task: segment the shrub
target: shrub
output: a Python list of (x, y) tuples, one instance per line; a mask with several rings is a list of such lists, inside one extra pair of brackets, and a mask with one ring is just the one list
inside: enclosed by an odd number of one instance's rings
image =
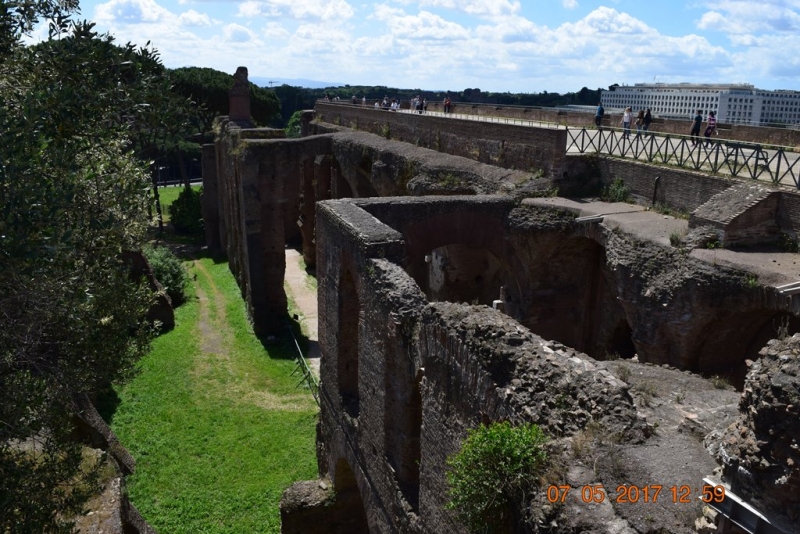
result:
[(165, 290), (172, 301), (173, 306), (177, 307), (185, 301), (185, 289), (188, 282), (188, 276), (183, 266), (180, 261), (168, 248), (160, 246), (153, 247), (149, 246), (144, 248), (143, 252), (149, 263), (153, 271), (155, 278), (164, 286)]
[(202, 188), (196, 189), (188, 187), (183, 189), (176, 199), (168, 208), (170, 219), (176, 231), (180, 233), (189, 234), (195, 234), (202, 233), (204, 230), (201, 208), (200, 197), (202, 193)]
[(450, 500), (447, 507), (455, 511), (460, 520), (473, 532), (488, 528), (497, 531), (506, 530), (512, 523), (515, 510), (524, 510), (528, 497), (536, 487), (547, 457), (544, 447), (547, 438), (538, 426), (530, 424), (513, 427), (507, 422), (500, 422), (470, 430), (460, 451), (448, 458), (447, 476)]
[(609, 202), (628, 202), (630, 195), (630, 190), (625, 184), (623, 180), (618, 178), (605, 188), (604, 189), (601, 195), (602, 200)]
[(713, 385), (716, 389), (727, 389), (731, 384), (727, 377), (719, 375), (713, 375), (710, 380)]
[(679, 230), (676, 230), (671, 232), (669, 237), (670, 243), (673, 247), (681, 247), (683, 239), (685, 237), (685, 233)]

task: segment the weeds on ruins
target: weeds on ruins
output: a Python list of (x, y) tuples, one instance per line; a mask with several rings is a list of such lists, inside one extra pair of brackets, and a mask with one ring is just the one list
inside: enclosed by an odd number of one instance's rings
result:
[(658, 202), (651, 208), (655, 211), (664, 215), (671, 216), (677, 218), (689, 220), (689, 214), (685, 210), (681, 210), (672, 208), (668, 205), (662, 202)]
[(669, 239), (672, 246), (677, 248), (682, 246), (684, 237), (686, 236), (686, 230), (675, 230), (670, 233)]
[(728, 378), (720, 375), (713, 375), (710, 379), (712, 383), (716, 389), (725, 389), (732, 386)]
[(450, 499), (448, 506), (472, 532), (480, 532), (487, 528), (501, 532), (522, 519), (513, 516), (515, 510), (524, 510), (526, 502), (538, 485), (538, 478), (546, 465), (547, 455), (544, 448), (547, 438), (537, 425), (529, 424), (515, 426), (506, 421), (470, 430), (460, 451), (449, 458), (447, 475)]
[(616, 178), (612, 183), (605, 187), (601, 195), (602, 200), (609, 202), (619, 202), (621, 203), (628, 202), (630, 198), (630, 191), (621, 178)]

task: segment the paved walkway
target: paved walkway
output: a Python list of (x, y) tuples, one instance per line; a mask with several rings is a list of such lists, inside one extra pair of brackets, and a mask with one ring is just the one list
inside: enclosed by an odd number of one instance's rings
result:
[[(603, 134), (592, 128), (569, 127), (556, 123), (513, 118), (427, 111), (426, 115), (445, 117), (472, 121), (508, 124), (530, 127), (569, 130), (567, 154), (600, 153), (647, 162), (651, 160), (653, 165), (665, 165), (661, 160), (666, 158), (670, 161), (666, 164), (700, 172), (711, 172), (715, 169), (718, 174), (725, 175), (735, 174), (742, 179), (751, 179), (755, 174), (759, 182), (774, 183), (796, 189), (800, 187), (800, 155), (786, 146), (780, 155), (773, 149), (761, 149), (759, 153), (751, 147), (761, 145), (714, 137), (716, 151), (705, 147), (705, 137), (697, 149), (688, 146), (690, 136), (655, 132), (637, 137), (635, 126), (628, 139), (624, 139), (621, 127), (603, 127)], [(416, 114), (413, 110), (403, 109), (401, 113)], [(615, 126), (617, 118), (612, 116)], [(757, 158), (761, 154), (766, 160)]]
[(301, 264), (302, 256), (296, 249), (286, 248), (286, 261), (285, 282), (288, 294), (301, 313), (299, 321), (303, 331), (308, 340), (309, 349), (306, 358), (312, 371), (319, 380), (320, 373), (320, 354), (318, 340), (318, 317), (317, 292), (310, 284), (310, 277)]

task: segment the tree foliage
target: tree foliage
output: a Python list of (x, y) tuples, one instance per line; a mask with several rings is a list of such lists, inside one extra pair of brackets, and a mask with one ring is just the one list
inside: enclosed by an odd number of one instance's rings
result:
[(202, 215), (201, 203), (202, 187), (198, 190), (190, 187), (184, 187), (176, 199), (169, 207), (170, 220), (178, 233), (189, 234), (202, 234), (204, 230), (204, 225)]
[[(198, 128), (203, 134), (211, 131), (214, 118), (220, 115), (229, 115), (229, 101), (228, 92), (232, 88), (234, 81), (233, 75), (209, 68), (186, 67), (169, 71), (173, 86), (173, 91), (183, 97), (190, 99), (197, 104), (199, 111), (199, 119)], [(272, 90), (260, 87), (250, 82), (250, 102), (252, 119), (256, 125), (266, 126), (280, 121), (280, 102)]]
[(529, 424), (513, 427), (506, 421), (476, 428), (469, 431), (460, 451), (448, 458), (447, 476), (450, 499), (448, 508), (454, 510), (462, 522), (473, 532), (483, 531), (488, 527), (493, 532), (506, 532), (519, 515), (515, 511), (523, 510), (533, 490), (538, 483), (538, 478), (547, 458), (544, 446), (547, 438), (537, 425)]
[(302, 109), (294, 112), (289, 120), (285, 129), (286, 133), (286, 137), (291, 138), (296, 138), (300, 137), (301, 133), (301, 127)]
[[(147, 351), (151, 332), (144, 319), (151, 297), (144, 286), (131, 279), (130, 267), (121, 260), (123, 250), (140, 250), (147, 226), (148, 162), (136, 157), (155, 144), (150, 128), (171, 117), (153, 117), (164, 87), (163, 68), (154, 52), (129, 45), (117, 47), (110, 36), (97, 34), (90, 23), (70, 23), (59, 10), (48, 40), (30, 48), (19, 45), (19, 32), (28, 27), (22, 22), (0, 27), (0, 42), (9, 43), (8, 53), (0, 57), (0, 129), (4, 137), (0, 151), (0, 356), (0, 532), (70, 532), (69, 517), (79, 512), (96, 479), (96, 470), (82, 466), (81, 448), (73, 439), (74, 396), (95, 394), (101, 387), (129, 376), (137, 359)], [(43, 3), (29, 15), (54, 15)], [(167, 144), (169, 135), (158, 134)]]

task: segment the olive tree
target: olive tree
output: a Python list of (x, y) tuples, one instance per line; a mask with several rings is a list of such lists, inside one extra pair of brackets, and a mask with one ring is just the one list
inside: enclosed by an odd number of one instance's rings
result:
[[(96, 469), (82, 463), (81, 448), (72, 438), (76, 395), (93, 395), (102, 387), (130, 376), (136, 362), (148, 349), (151, 332), (144, 318), (152, 296), (133, 278), (121, 252), (141, 249), (147, 226), (148, 162), (136, 157), (143, 124), (152, 124), (150, 101), (162, 86), (160, 62), (152, 50), (116, 46), (109, 35), (99, 35), (89, 23), (74, 23), (65, 18), (64, 3), (29, 3), (30, 11), (0, 7), (0, 43), (7, 48), (0, 63), (0, 334), (0, 532), (70, 532), (69, 518), (80, 512), (88, 495), (95, 490)], [(20, 44), (19, 36), (37, 16), (54, 16), (48, 41), (27, 48)]]

